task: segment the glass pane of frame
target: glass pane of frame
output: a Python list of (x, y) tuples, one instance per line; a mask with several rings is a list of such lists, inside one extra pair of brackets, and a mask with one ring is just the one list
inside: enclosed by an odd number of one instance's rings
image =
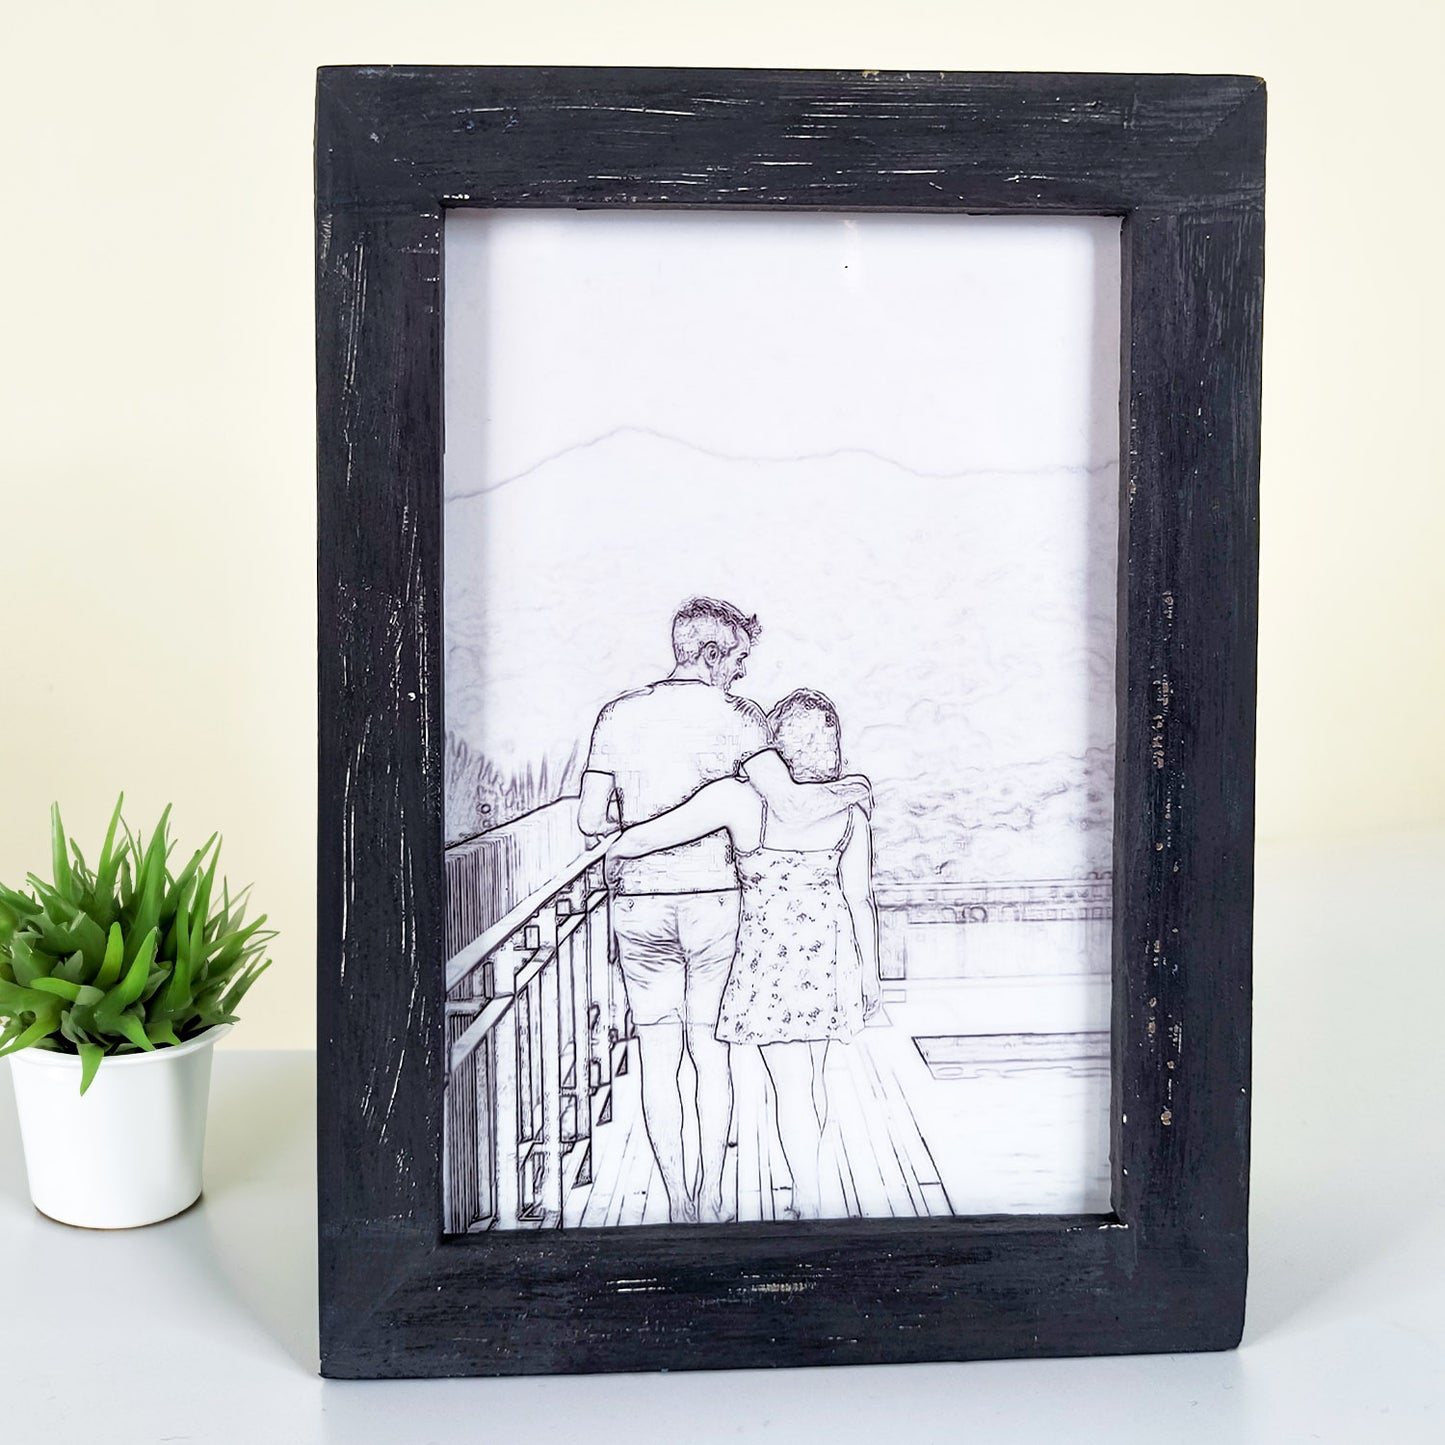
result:
[(671, 1222), (1107, 1212), (1119, 434), (1119, 219), (1113, 218), (538, 211), (449, 211), (445, 231), (445, 757), (449, 1071), (447, 1230), (604, 1227)]

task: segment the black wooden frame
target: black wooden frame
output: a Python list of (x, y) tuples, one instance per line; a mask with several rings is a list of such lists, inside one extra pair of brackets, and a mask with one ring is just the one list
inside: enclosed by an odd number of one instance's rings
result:
[[(322, 1370), (332, 1376), (433, 1375), (813, 1364), (1230, 1348), (1241, 1336), (1246, 1270), (1258, 451), (1263, 243), (1264, 84), (1248, 77), (448, 68), (325, 68), (319, 73), (316, 142), (319, 485), (319, 1153)], [(442, 210), (462, 206), (736, 207), (1123, 216), (1123, 324), (1113, 1051), (1113, 1214), (1087, 1217), (1035, 1216), (442, 1236)]]

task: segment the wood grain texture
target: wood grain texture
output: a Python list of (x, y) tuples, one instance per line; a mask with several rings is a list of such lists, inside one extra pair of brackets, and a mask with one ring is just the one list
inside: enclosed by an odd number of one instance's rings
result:
[[(1263, 83), (1246, 77), (982, 75), (559, 69), (346, 68), (319, 72), (316, 134), (319, 598), (318, 922), (322, 1371), (357, 1376), (749, 1366), (1229, 1348), (1242, 1330), (1247, 1248), (1250, 958), (1264, 112)], [(1122, 432), (1113, 1054), (1113, 1215), (938, 1219), (441, 1237), (444, 923), (441, 764), (441, 254), (443, 209), (458, 206), (752, 207), (1019, 214), (1115, 214), (1124, 217)]]

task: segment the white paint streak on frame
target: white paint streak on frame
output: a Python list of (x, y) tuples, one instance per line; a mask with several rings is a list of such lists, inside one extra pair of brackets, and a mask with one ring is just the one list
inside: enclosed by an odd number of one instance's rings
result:
[(593, 112), (690, 117), (697, 116), (697, 111), (647, 107), (613, 106), (590, 104), (580, 105), (557, 105), (556, 110), (579, 110)]
[[(407, 1050), (407, 1045), (403, 1040), (397, 1054), (391, 1089), (383, 1114), (377, 1143), (385, 1143), (398, 1093)], [(410, 1022), (410, 1011), (407, 1020)]]
[(354, 814), (351, 795), (355, 775), (352, 761), (348, 761), (345, 768), (342, 790), (343, 846), (342, 873), (345, 880), (341, 900), (341, 921), (340, 982), (345, 983), (349, 934), (349, 916), (355, 873), (355, 837)]

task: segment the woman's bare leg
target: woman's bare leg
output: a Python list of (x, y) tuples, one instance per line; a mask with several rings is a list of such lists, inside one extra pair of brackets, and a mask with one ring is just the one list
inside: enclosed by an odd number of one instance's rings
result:
[(824, 1073), (829, 1040), (810, 1041), (809, 1046), (812, 1068), (812, 1091), (815, 1109), (819, 1120), (820, 1130), (826, 1130), (829, 1119), (829, 1104)]
[(760, 1050), (774, 1089), (779, 1137), (793, 1180), (793, 1207), (800, 1218), (818, 1218), (821, 1212), (820, 1183), (818, 1155), (822, 1129), (814, 1095), (814, 1067), (811, 1045), (804, 1041), (763, 1045)]

